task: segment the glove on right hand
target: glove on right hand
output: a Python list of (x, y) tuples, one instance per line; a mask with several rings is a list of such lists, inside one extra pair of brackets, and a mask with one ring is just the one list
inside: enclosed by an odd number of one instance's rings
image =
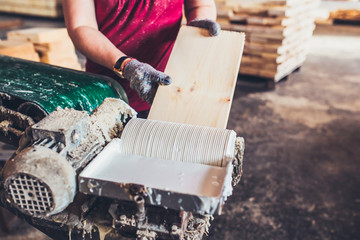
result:
[(187, 25), (192, 26), (207, 29), (209, 33), (210, 36), (215, 36), (219, 35), (219, 34), (221, 30), (221, 26), (216, 22), (212, 20), (208, 19), (194, 19)]

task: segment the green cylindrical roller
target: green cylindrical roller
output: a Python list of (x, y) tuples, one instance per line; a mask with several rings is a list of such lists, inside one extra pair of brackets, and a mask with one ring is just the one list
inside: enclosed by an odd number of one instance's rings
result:
[(120, 84), (111, 78), (60, 67), (0, 55), (0, 92), (4, 93), (27, 102), (32, 102), (40, 106), (45, 112), (50, 113), (59, 106), (63, 108), (67, 107), (79, 110), (84, 110), (90, 113), (108, 97), (119, 98), (127, 102), (127, 97), (123, 89)]

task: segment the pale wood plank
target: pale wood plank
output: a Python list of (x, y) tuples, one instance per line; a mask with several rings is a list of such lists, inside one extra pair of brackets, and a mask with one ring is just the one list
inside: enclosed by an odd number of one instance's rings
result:
[(29, 42), (15, 41), (3, 40), (5, 41), (0, 41), (0, 54), (3, 55), (20, 58), (33, 61), (39, 61), (39, 57), (38, 55), (35, 51), (34, 46), (30, 43)]
[(253, 55), (251, 54), (257, 55), (259, 52), (264, 53), (274, 53), (280, 55), (287, 54), (285, 53), (290, 52), (298, 46), (308, 44), (310, 37), (304, 37), (300, 38), (296, 41), (279, 46), (276, 44), (262, 44), (246, 42), (244, 50), (244, 54)]
[(63, 61), (63, 59), (72, 59), (77, 60), (77, 56), (75, 52), (73, 51), (65, 51), (62, 53), (52, 52), (48, 52), (42, 53), (40, 58), (41, 62), (52, 64), (54, 64), (60, 61)]
[(226, 128), (231, 105), (243, 48), (245, 35), (243, 33), (222, 31), (220, 35), (216, 37), (209, 37), (207, 31), (203, 29), (183, 26), (180, 31), (165, 71), (168, 74), (174, 79), (172, 85), (159, 87), (149, 115), (149, 119), (192, 124), (222, 128)]
[(0, 27), (1, 31), (3, 29), (16, 28), (20, 27), (24, 25), (24, 22), (20, 19), (14, 19), (12, 20), (1, 20), (0, 23)]
[(64, 16), (61, 8), (48, 9), (45, 9), (34, 7), (19, 6), (17, 7), (8, 5), (0, 4), (0, 11), (3, 12), (13, 13), (29, 15), (38, 16), (51, 17), (56, 18)]
[(307, 51), (307, 46), (310, 38), (315, 27), (314, 22), (315, 15), (313, 10), (315, 9), (319, 2), (318, 0), (229, 0), (221, 4), (224, 10), (228, 7), (232, 12), (227, 18), (220, 21), (222, 28), (246, 33), (246, 40), (240, 73), (254, 75), (272, 79), (277, 81), (284, 77), (304, 62)]
[(7, 37), (9, 40), (28, 41), (39, 44), (52, 42), (56, 42), (64, 40), (64, 41), (68, 41), (69, 37), (66, 28), (30, 28), (28, 29), (24, 29), (11, 31), (7, 32)]
[(244, 53), (243, 60), (245, 62), (247, 62), (249, 58), (250, 59), (249, 63), (253, 62), (254, 61), (261, 61), (264, 63), (268, 63), (270, 62), (280, 64), (286, 61), (296, 55), (305, 51), (307, 51), (306, 50), (308, 46), (306, 44), (304, 45), (300, 45), (292, 50), (281, 55), (268, 54), (266, 53), (260, 52), (257, 54), (252, 53), (251, 55), (246, 54), (246, 56)]
[(0, 0), (0, 5), (4, 5), (16, 7), (20, 7), (21, 8), (25, 6), (26, 7), (32, 8), (35, 7), (41, 8), (52, 9), (60, 8), (62, 4), (61, 1), (62, 0)]
[(230, 26), (231, 28), (229, 29), (236, 31), (246, 32), (248, 34), (252, 36), (256, 36), (265, 38), (276, 39), (283, 39), (297, 33), (297, 32), (302, 30), (305, 29), (309, 29), (313, 30), (315, 26), (314, 23), (314, 19), (308, 19), (310, 20), (305, 20), (291, 26), (286, 27), (278, 26), (268, 26), (252, 25), (248, 25), (234, 24)]
[(250, 71), (257, 74), (261, 75), (265, 75), (264, 77), (274, 78), (272, 77), (276, 76), (276, 74), (280, 73), (285, 72), (290, 68), (293, 66), (298, 64), (304, 62), (306, 55), (307, 51), (304, 50), (304, 51), (297, 54), (297, 55), (293, 56), (282, 63), (277, 65), (263, 64), (256, 65), (254, 64), (248, 64), (244, 62), (241, 63), (242, 66), (239, 72), (244, 74)]
[(269, 8), (268, 11), (269, 16), (275, 16), (292, 17), (296, 16), (305, 12), (307, 12), (311, 11), (316, 8), (319, 4), (319, 1), (309, 1), (299, 6), (298, 6), (290, 8), (291, 7), (277, 7)]
[(67, 58), (69, 59), (63, 59), (56, 62), (53, 62), (49, 64), (54, 65), (62, 67), (69, 68), (77, 70), (82, 70), (82, 68), (80, 64), (77, 60), (78, 59), (71, 58)]
[(35, 46), (36, 51), (44, 53), (47, 52), (55, 52), (59, 53), (69, 51), (75, 51), (75, 47), (69, 37), (68, 40), (64, 40), (53, 42), (49, 42), (40, 44), (34, 43), (34, 48)]

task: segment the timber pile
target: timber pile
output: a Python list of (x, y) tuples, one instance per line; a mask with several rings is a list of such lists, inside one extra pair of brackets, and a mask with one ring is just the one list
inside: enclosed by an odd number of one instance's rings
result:
[(21, 14), (37, 16), (46, 17), (58, 18), (63, 16), (61, 0), (0, 0), (0, 11), (3, 12)]
[(360, 24), (360, 10), (356, 9), (339, 9), (330, 13), (330, 19), (331, 19), (336, 22), (349, 23)]
[(81, 67), (76, 54), (74, 46), (67, 32), (66, 28), (30, 28), (28, 29), (16, 30), (7, 32), (8, 41), (15, 41), (30, 42), (34, 47), (36, 51), (40, 57), (40, 61), (46, 63), (50, 64), (74, 69), (81, 70)]
[(20, 41), (16, 41), (4, 40), (5, 41), (0, 41), (0, 54), (3, 55), (20, 58), (32, 61), (40, 61), (39, 56), (36, 52), (33, 45), (29, 42)]
[(320, 1), (308, 0), (238, 0), (226, 1), (217, 1), (219, 21), (223, 29), (244, 32), (246, 33), (246, 41), (240, 70), (240, 74), (250, 75), (273, 80), (276, 82), (284, 78), (298, 68), (304, 63), (307, 53), (308, 44), (315, 27), (313, 10), (317, 7)]
[(24, 22), (20, 19), (12, 19), (10, 20), (0, 20), (0, 30), (9, 29), (18, 28), (23, 26), (24, 24)]

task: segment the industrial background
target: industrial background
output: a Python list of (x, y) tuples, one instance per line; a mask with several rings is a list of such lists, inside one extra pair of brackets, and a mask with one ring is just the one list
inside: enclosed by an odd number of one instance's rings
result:
[[(272, 1), (256, 1), (259, 7), (255, 8), (246, 1), (217, 0), (218, 20), (223, 30), (246, 32), (246, 40), (227, 128), (232, 129), (245, 140), (245, 150), (243, 166), (243, 175), (239, 184), (234, 187), (232, 195), (227, 199), (221, 215), (215, 217), (205, 239), (243, 240), (274, 239), (334, 239), (351, 240), (360, 238), (360, 71), (360, 1), (306, 1), (292, 5), (293, 0), (279, 1), (280, 7)], [(83, 71), (85, 59), (74, 47), (66, 32), (62, 14), (61, 1), (55, 0), (42, 1), (28, 0), (0, 0), (0, 54)], [(0, 214), (0, 240), (52, 239), (23, 220), (1, 207)], [(25, 28), (33, 34), (39, 34), (43, 31), (50, 31), (56, 38), (56, 46), (51, 48), (51, 39), (44, 45), (23, 37)], [(0, 157), (2, 167), (17, 148), (1, 142)], [(120, 237), (116, 239), (131, 239)]]

